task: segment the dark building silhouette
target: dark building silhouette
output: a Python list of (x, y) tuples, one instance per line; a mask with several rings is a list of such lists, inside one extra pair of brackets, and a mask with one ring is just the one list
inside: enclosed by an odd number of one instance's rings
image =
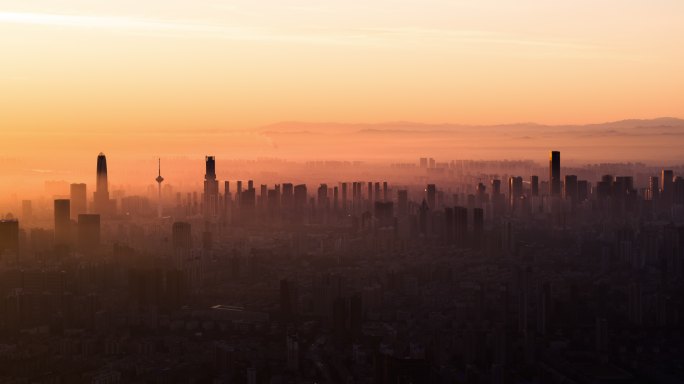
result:
[(550, 155), (549, 172), (550, 195), (556, 197), (561, 197), (561, 182), (560, 159), (560, 151), (551, 151)]
[(79, 214), (83, 214), (87, 213), (87, 187), (85, 183), (74, 183), (70, 185), (70, 193), (71, 207), (70, 218), (76, 219)]
[(578, 201), (578, 179), (576, 175), (566, 175), (564, 185), (564, 195), (565, 199), (570, 200), (574, 204)]
[(398, 212), (397, 212), (399, 217), (406, 217), (408, 214), (408, 191), (406, 190), (399, 190), (397, 193), (398, 208)]
[(55, 245), (67, 245), (71, 244), (71, 240), (70, 199), (56, 199), (54, 202), (54, 223)]
[(203, 198), (204, 214), (205, 218), (209, 219), (217, 216), (219, 203), (219, 185), (216, 178), (215, 167), (215, 156), (205, 156), (205, 168), (206, 170), (204, 180), (204, 194)]
[(99, 246), (101, 242), (100, 215), (98, 214), (80, 214), (78, 217), (77, 230), (78, 247), (82, 251), (96, 250)]
[(435, 210), (436, 206), (436, 185), (434, 184), (428, 184), (426, 189), (426, 193), (427, 203), (431, 210)]
[(94, 200), (93, 204), (95, 213), (102, 215), (108, 215), (114, 212), (109, 211), (111, 207), (108, 186), (108, 177), (106, 156), (102, 153), (99, 153), (97, 160), (96, 189), (94, 193)]
[(523, 181), (522, 177), (515, 177), (511, 176), (513, 177), (509, 177), (509, 205), (512, 210), (517, 210), (520, 204), (520, 199), (523, 195)]
[(539, 177), (535, 175), (533, 175), (530, 180), (531, 186), (531, 196), (539, 196)]
[(456, 245), (460, 247), (465, 247), (466, 245), (468, 234), (468, 220), (467, 207), (457, 206), (454, 209), (454, 214), (455, 236)]
[(0, 220), (0, 257), (4, 253), (14, 254), (14, 256), (18, 256), (19, 250), (19, 224), (18, 220), (14, 219), (8, 219), (6, 220)]
[(190, 250), (192, 246), (191, 224), (186, 222), (174, 222), (172, 225), (172, 244), (174, 249), (177, 250), (181, 249), (184, 250)]

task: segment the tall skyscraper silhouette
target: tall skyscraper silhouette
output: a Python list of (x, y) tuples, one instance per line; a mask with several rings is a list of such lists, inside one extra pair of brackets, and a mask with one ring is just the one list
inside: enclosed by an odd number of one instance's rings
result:
[(157, 213), (158, 217), (162, 217), (162, 197), (161, 186), (164, 179), (161, 175), (160, 170), (160, 158), (158, 161), (158, 175), (156, 179), (155, 180), (158, 184), (158, 202)]
[(94, 212), (105, 216), (110, 213), (110, 206), (108, 186), (108, 178), (106, 157), (103, 153), (99, 153), (97, 160), (96, 190), (94, 193)]
[(76, 219), (80, 213), (81, 214), (87, 213), (87, 188), (85, 183), (74, 183), (70, 185), (70, 203), (71, 207), (70, 218)]
[(70, 201), (69, 199), (56, 199), (54, 202), (54, 218), (55, 240), (55, 245), (69, 245), (71, 241)]
[(219, 189), (218, 182), (216, 178), (215, 167), (215, 156), (205, 156), (205, 168), (206, 168), (204, 184), (204, 214), (206, 218), (210, 218), (215, 217), (217, 213), (219, 194)]
[(549, 169), (550, 175), (549, 179), (550, 185), (550, 195), (560, 197), (561, 193), (560, 164), (560, 151), (551, 151), (550, 156), (550, 162)]

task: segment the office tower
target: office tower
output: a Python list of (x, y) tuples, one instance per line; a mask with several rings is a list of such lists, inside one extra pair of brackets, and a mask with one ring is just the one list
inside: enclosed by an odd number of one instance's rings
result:
[(94, 212), (103, 215), (107, 215), (114, 212), (110, 212), (110, 201), (108, 187), (108, 178), (106, 156), (101, 152), (98, 156), (97, 161), (96, 190), (94, 193)]
[(369, 203), (369, 207), (370, 207), (373, 201), (373, 182), (368, 182), (367, 185), (367, 198)]
[(261, 184), (260, 187), (259, 205), (260, 205), (262, 209), (267, 206), (268, 192), (268, 188), (266, 184)]
[(341, 183), (341, 208), (343, 213), (347, 213), (347, 183), (342, 182), (344, 183)]
[(327, 211), (329, 206), (328, 197), (328, 189), (327, 184), (320, 184), (320, 185), (317, 192), (317, 199), (318, 199), (317, 203), (319, 210), (323, 211)]
[(33, 216), (32, 204), (32, 200), (22, 200), (22, 214), (21, 218), (24, 223), (27, 223), (31, 221)]
[(357, 207), (358, 193), (358, 184), (360, 183), (354, 182), (352, 184), (352, 211), (355, 212), (356, 212), (358, 205)]
[(388, 184), (385, 180), (385, 182), (383, 182), (383, 201), (385, 201), (385, 203), (388, 199)]
[(468, 229), (468, 222), (467, 207), (458, 206), (454, 208), (454, 216), (455, 234), (455, 238), (457, 246), (461, 247), (465, 247), (467, 241)]
[(684, 178), (678, 176), (674, 178), (672, 187), (673, 189), (673, 204), (677, 204), (680, 205), (684, 204)]
[(54, 223), (55, 245), (67, 245), (71, 244), (71, 239), (70, 200), (66, 199), (56, 199), (54, 202)]
[(162, 216), (162, 199), (161, 186), (164, 179), (161, 175), (160, 170), (160, 159), (158, 159), (158, 175), (155, 179), (155, 180), (158, 184), (158, 194), (157, 215), (160, 219)]
[(408, 191), (406, 190), (399, 190), (397, 194), (398, 206), (398, 216), (401, 218), (408, 216)]
[(305, 213), (307, 201), (307, 188), (305, 184), (301, 184), (294, 187), (294, 205), (295, 217), (298, 221), (302, 220)]
[(4, 253), (12, 254), (17, 257), (19, 253), (19, 224), (18, 220), (14, 219), (0, 219), (0, 258)]
[(394, 221), (393, 202), (378, 202), (380, 201), (374, 203), (374, 216), (376, 219), (379, 227), (389, 227), (393, 225)]
[(81, 214), (87, 213), (87, 188), (85, 183), (72, 183), (70, 186), (70, 194), (71, 208), (70, 217), (76, 219), (80, 213)]
[(281, 193), (281, 206), (284, 212), (289, 215), (292, 211), (294, 203), (294, 187), (292, 183), (283, 183)]
[(578, 180), (577, 183), (577, 200), (578, 202), (582, 202), (587, 200), (589, 196), (589, 185), (587, 180)]
[(479, 248), (482, 246), (484, 230), (484, 212), (482, 208), (474, 208), (473, 213), (473, 240), (474, 244), (473, 244), (475, 248)]
[(240, 202), (243, 189), (242, 188), (242, 181), (240, 180), (237, 181), (236, 198), (236, 203), (238, 203)]
[(427, 203), (431, 210), (435, 210), (436, 206), (436, 185), (434, 184), (428, 184), (427, 186), (426, 193)]
[(428, 166), (428, 159), (426, 158), (420, 158), (419, 160), (419, 164), (420, 168), (427, 168)]
[(100, 244), (100, 214), (81, 214), (78, 216), (77, 231), (78, 248), (83, 251), (94, 250), (98, 248)]
[(658, 202), (660, 195), (660, 191), (659, 178), (655, 176), (651, 176), (650, 178), (649, 176), (649, 181), (647, 193), (647, 198), (652, 201), (653, 201), (654, 206)]
[(181, 249), (190, 250), (192, 246), (191, 224), (186, 222), (174, 222), (172, 225), (172, 244), (174, 249)]
[(531, 196), (538, 196), (539, 194), (539, 177), (535, 175), (534, 174), (531, 178), (530, 183), (531, 181)]
[(206, 170), (204, 180), (204, 186), (203, 205), (205, 218), (209, 219), (215, 217), (217, 214), (219, 190), (218, 183), (216, 179), (215, 166), (215, 156), (205, 156), (205, 168)]
[(429, 207), (425, 199), (424, 198), (419, 208), (419, 230), (420, 234), (427, 235), (428, 227), (429, 223), (428, 219), (429, 211)]
[(339, 209), (339, 189), (336, 185), (333, 189), (333, 209), (336, 213)]
[(224, 212), (226, 215), (232, 205), (232, 196), (230, 190), (230, 182), (228, 181), (224, 181), (224, 193), (223, 200)]
[(550, 156), (550, 162), (549, 169), (550, 177), (549, 175), (550, 191), (550, 195), (554, 197), (560, 197), (561, 191), (560, 153), (559, 151), (551, 151)]
[(375, 201), (380, 201), (380, 184), (379, 182), (375, 182), (374, 185), (374, 195)]
[(564, 196), (566, 200), (570, 200), (574, 204), (578, 201), (578, 180), (576, 175), (566, 175), (564, 185)]
[(515, 177), (511, 176), (509, 179), (509, 205), (512, 210), (518, 209), (520, 199), (523, 195), (523, 181), (522, 177)]
[(269, 189), (267, 192), (266, 201), (267, 209), (269, 217), (275, 218), (277, 214), (280, 210), (280, 186), (276, 185), (273, 189)]
[(664, 207), (668, 209), (672, 203), (673, 170), (662, 170), (661, 175), (661, 191), (660, 196)]
[(432, 168), (436, 168), (435, 167), (436, 162), (434, 158), (429, 158), (428, 162), (428, 164), (429, 162), (428, 167), (432, 169)]

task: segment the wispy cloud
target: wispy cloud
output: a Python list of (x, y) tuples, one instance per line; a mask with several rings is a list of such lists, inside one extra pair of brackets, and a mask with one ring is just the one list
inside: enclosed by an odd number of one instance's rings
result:
[(209, 22), (158, 19), (127, 16), (117, 16), (23, 12), (0, 12), (0, 24), (34, 25), (40, 26), (88, 29), (98, 29), (150, 35), (161, 35), (195, 37), (204, 37), (244, 41), (298, 42), (303, 43), (345, 44), (358, 43), (353, 36), (339, 36), (308, 34), (295, 34), (282, 31), (271, 30), (244, 26), (220, 24)]
[(69, 14), (34, 12), (14, 12), (0, 11), (0, 24), (12, 24), (72, 28), (110, 30), (136, 34), (215, 38), (242, 41), (290, 42), (297, 43), (355, 45), (404, 45), (424, 42), (532, 46), (547, 48), (557, 48), (577, 50), (590, 50), (598, 47), (575, 42), (559, 41), (528, 36), (514, 36), (490, 31), (449, 29), (372, 27), (342, 28), (310, 27), (303, 26), (281, 29), (258, 27), (247, 25), (231, 25), (201, 20), (181, 20), (146, 18), (142, 17), (83, 14)]

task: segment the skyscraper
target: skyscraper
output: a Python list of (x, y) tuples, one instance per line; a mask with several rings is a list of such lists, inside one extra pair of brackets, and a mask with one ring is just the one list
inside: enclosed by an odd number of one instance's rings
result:
[(578, 179), (576, 175), (565, 175), (564, 192), (564, 196), (566, 200), (570, 200), (574, 205), (577, 201), (578, 189)]
[(70, 200), (66, 199), (56, 199), (54, 202), (54, 223), (55, 245), (69, 245), (71, 242), (71, 230), (70, 211), (71, 213), (70, 204)]
[(18, 220), (14, 219), (10, 219), (6, 220), (0, 219), (0, 256), (5, 252), (14, 254), (14, 256), (18, 256), (19, 250), (19, 224)]
[(99, 153), (97, 160), (96, 190), (94, 193), (94, 212), (105, 216), (110, 213), (110, 204), (108, 186), (108, 178), (106, 157), (103, 153)]
[(217, 212), (219, 196), (219, 187), (217, 179), (216, 181), (215, 164), (215, 156), (205, 156), (205, 169), (206, 169), (204, 181), (204, 197), (203, 195), (204, 212), (205, 218), (212, 218), (216, 216)]
[(427, 203), (430, 208), (430, 209), (435, 210), (436, 206), (436, 185), (434, 184), (428, 184), (427, 187), (426, 191)]
[(509, 205), (512, 210), (518, 208), (520, 198), (523, 194), (523, 180), (521, 176), (515, 177), (511, 176), (509, 179)]
[(550, 195), (556, 197), (560, 197), (561, 193), (560, 164), (560, 151), (551, 151), (550, 156), (550, 161), (549, 170), (550, 174), (549, 178), (550, 186)]
[(93, 250), (99, 247), (100, 243), (100, 214), (80, 214), (78, 217), (77, 229), (78, 245), (80, 250)]
[(80, 213), (81, 214), (87, 213), (87, 188), (85, 183), (74, 183), (70, 185), (70, 204), (71, 208), (70, 217), (76, 219)]
[(160, 170), (160, 159), (158, 159), (158, 175), (156, 179), (155, 180), (158, 184), (158, 200), (157, 213), (158, 217), (162, 217), (162, 199), (161, 186), (164, 179), (161, 175)]
[(531, 177), (531, 196), (538, 196), (539, 194), (539, 177), (535, 175), (534, 175), (532, 176)]

